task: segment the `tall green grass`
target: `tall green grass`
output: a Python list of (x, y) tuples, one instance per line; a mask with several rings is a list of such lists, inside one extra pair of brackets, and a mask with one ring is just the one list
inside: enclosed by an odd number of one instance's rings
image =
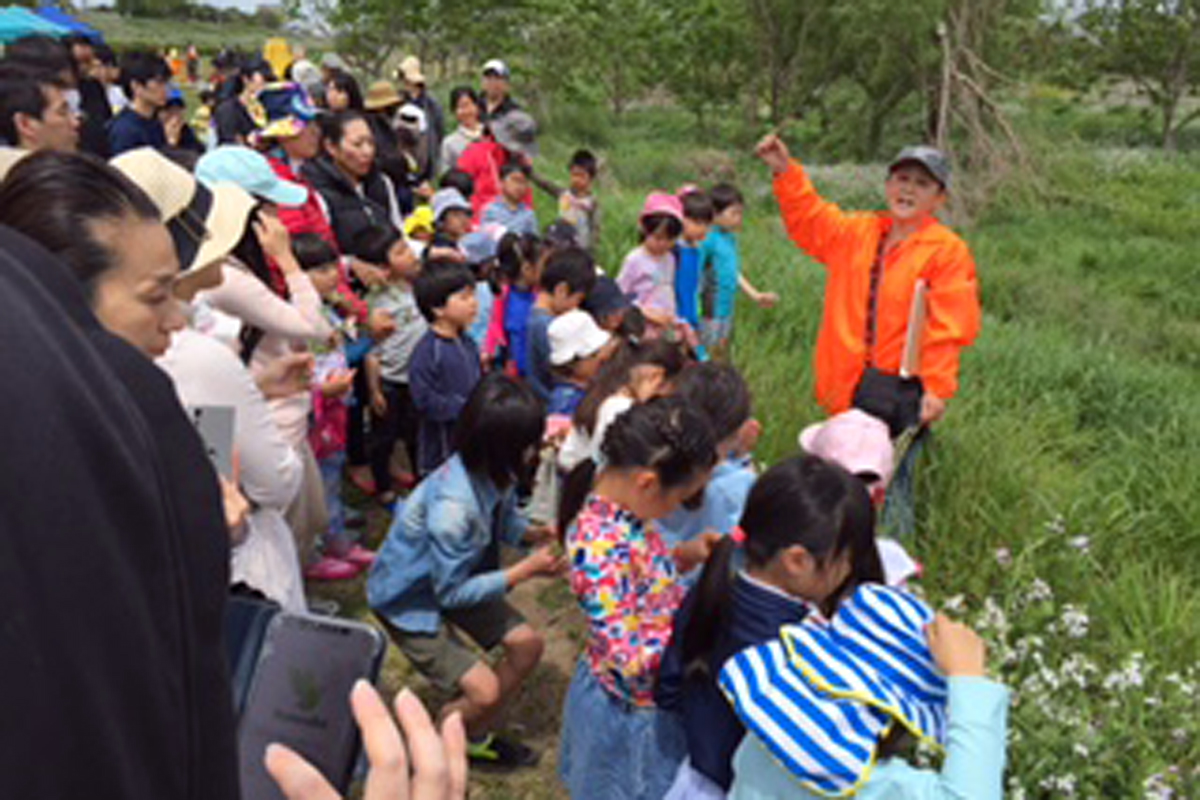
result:
[[(1031, 142), (1054, 141), (1037, 155), (1045, 190), (1038, 199), (1001, 196), (965, 235), (977, 259), (985, 316), (982, 334), (963, 359), (961, 387), (918, 475), (919, 532), (913, 548), (928, 570), (922, 584), (934, 599), (964, 594), (970, 608), (986, 602), (1018, 603), (1035, 576), (1051, 584), (1058, 602), (1086, 609), (1092, 625), (1083, 641), (1051, 636), (1045, 659), (1060, 661), (1079, 651), (1106, 670), (1118, 670), (1133, 651), (1145, 653), (1157, 676), (1194, 668), (1200, 647), (1200, 372), (1200, 229), (1194, 218), (1200, 191), (1200, 158), (1092, 145), (1087, 127), (1032, 131)], [(755, 390), (756, 413), (766, 429), (755, 457), (768, 464), (795, 451), (798, 430), (823, 416), (812, 399), (811, 357), (822, 309), (824, 271), (791, 245), (782, 229), (765, 170), (742, 148), (713, 152), (689, 134), (685, 117), (650, 110), (605, 133), (600, 150), (608, 165), (600, 187), (606, 226), (599, 259), (611, 274), (634, 243), (636, 214), (647, 190), (732, 178), (748, 197), (746, 224), (741, 240), (744, 269), (756, 284), (781, 294), (780, 306), (766, 312), (742, 300), (737, 311), (733, 357)], [(1017, 715), (1013, 792), (1066, 797), (1066, 779), (1077, 780), (1079, 796), (1140, 797), (1145, 779), (1161, 773), (1186, 795), (1197, 788), (1200, 727), (1194, 698), (1171, 724), (1149, 714), (1121, 715), (1110, 737), (1126, 744), (1112, 751), (1117, 764), (1080, 766), (1069, 735)], [(814, 169), (818, 189), (848, 207), (879, 207), (883, 166), (841, 166)], [(573, 143), (554, 138), (545, 149), (550, 172), (565, 161)], [(1075, 702), (1097, 721), (1115, 714), (1085, 691)], [(1001, 549), (1020, 560), (1018, 572), (996, 555)], [(1086, 536), (1086, 553), (1068, 544)], [(1160, 698), (1137, 696), (1132, 705)]]

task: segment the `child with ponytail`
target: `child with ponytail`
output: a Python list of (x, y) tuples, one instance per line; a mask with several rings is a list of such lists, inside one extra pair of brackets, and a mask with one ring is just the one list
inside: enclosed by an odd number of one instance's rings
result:
[(565, 532), (566, 557), (570, 567), (570, 585), (588, 619), (588, 639), (566, 697), (559, 770), (573, 800), (660, 800), (669, 787), (686, 746), (677, 715), (657, 711), (652, 691), (660, 660), (671, 634), (672, 619), (684, 595), (674, 562), (654, 523), (704, 486), (715, 461), (716, 443), (705, 419), (680, 399), (667, 397), (636, 406), (613, 421), (601, 446), (601, 463), (587, 459), (568, 476), (563, 492), (558, 529)]
[(661, 708), (682, 712), (687, 741), (687, 760), (681, 765), (667, 798), (723, 799), (733, 780), (732, 760), (746, 730), (718, 688), (716, 678), (724, 662), (742, 649), (777, 637), (781, 625), (798, 623), (812, 612), (831, 617), (841, 598), (857, 585), (883, 580), (874, 538), (874, 512), (863, 482), (838, 466), (808, 455), (785, 460), (762, 475), (751, 489), (741, 521), (746, 566), (736, 573), (732, 565), (737, 545), (732, 537), (724, 537), (714, 548), (696, 587), (691, 591), (676, 618), (674, 637), (663, 659), (655, 698)]

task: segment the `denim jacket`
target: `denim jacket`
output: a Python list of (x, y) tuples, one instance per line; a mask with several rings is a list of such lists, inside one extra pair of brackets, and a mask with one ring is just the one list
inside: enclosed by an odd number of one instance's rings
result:
[(368, 605), (400, 630), (415, 633), (437, 633), (443, 609), (466, 608), (503, 598), (508, 588), (503, 570), (484, 564), (493, 539), (515, 546), (522, 539), (528, 523), (517, 513), (515, 489), (500, 491), (486, 477), (470, 475), (457, 453), (422, 481), (399, 509), (367, 580)]

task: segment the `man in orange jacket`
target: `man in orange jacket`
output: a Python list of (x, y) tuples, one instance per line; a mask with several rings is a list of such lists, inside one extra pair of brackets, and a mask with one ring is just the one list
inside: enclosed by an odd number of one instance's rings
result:
[(817, 399), (831, 416), (848, 409), (867, 365), (887, 374), (899, 374), (912, 303), (918, 280), (927, 284), (927, 315), (921, 342), (919, 369), (915, 372), (923, 387), (919, 421), (926, 426), (940, 418), (957, 389), (960, 350), (973, 342), (981, 325), (975, 265), (967, 244), (934, 217), (945, 201), (951, 173), (945, 155), (930, 147), (907, 147), (890, 166), (885, 188), (887, 212), (847, 212), (820, 197), (800, 163), (791, 158), (787, 146), (773, 133), (761, 141), (756, 152), (774, 173), (774, 187), (787, 230), (794, 243), (828, 269), (823, 320), (815, 357)]

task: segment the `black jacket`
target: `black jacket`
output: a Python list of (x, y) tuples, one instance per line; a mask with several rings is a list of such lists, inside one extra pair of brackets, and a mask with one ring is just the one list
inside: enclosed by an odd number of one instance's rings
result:
[(323, 155), (304, 164), (301, 173), (321, 195), (327, 204), (332, 227), (340, 249), (346, 253), (354, 254), (355, 239), (362, 231), (373, 225), (393, 224), (390, 215), (391, 192), (390, 183), (377, 171), (373, 171), (363, 183), (363, 194), (359, 193), (346, 177), (327, 156)]
[(4, 421), (0, 428), (0, 607), (4, 608), (0, 639), (0, 797), (59, 797), (232, 800), (239, 797), (232, 699), (222, 638), (229, 551), (219, 488), (200, 441), (165, 375), (144, 355), (102, 329), (89, 310), (75, 277), (45, 251), (8, 229), (0, 227), (0, 359), (8, 371)]

